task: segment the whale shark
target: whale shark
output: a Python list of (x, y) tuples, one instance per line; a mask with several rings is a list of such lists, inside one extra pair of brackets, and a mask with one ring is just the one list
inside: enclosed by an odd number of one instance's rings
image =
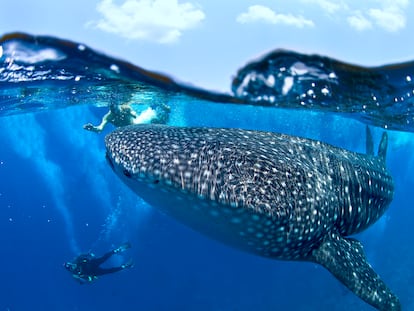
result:
[(313, 262), (322, 265), (355, 294), (378, 310), (401, 310), (400, 302), (367, 261), (362, 245), (359, 241), (349, 236), (365, 230), (383, 215), (393, 198), (394, 189), (393, 180), (385, 166), (388, 137), (384, 131), (376, 156), (374, 150), (371, 133), (367, 127), (367, 154), (356, 153), (315, 140), (269, 132), (229, 128), (179, 127), (156, 125), (134, 125), (116, 129), (105, 137), (107, 159), (112, 168), (125, 184), (148, 203), (192, 228), (217, 240), (242, 250), (272, 259)]

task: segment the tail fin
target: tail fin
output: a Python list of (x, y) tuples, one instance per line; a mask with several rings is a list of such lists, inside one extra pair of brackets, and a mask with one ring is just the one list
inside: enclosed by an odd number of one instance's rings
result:
[(385, 161), (386, 157), (388, 142), (388, 136), (386, 132), (384, 132), (381, 139), (378, 150), (378, 157), (379, 157)]
[(374, 146), (372, 134), (369, 127), (367, 125), (366, 127), (366, 151), (367, 155), (374, 156)]

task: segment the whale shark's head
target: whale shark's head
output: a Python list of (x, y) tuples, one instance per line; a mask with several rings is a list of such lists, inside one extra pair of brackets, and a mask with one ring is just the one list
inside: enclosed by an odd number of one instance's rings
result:
[[(159, 125), (135, 125), (120, 128), (109, 134), (105, 140), (107, 151), (107, 158), (114, 170), (129, 185), (133, 183), (147, 184), (154, 189), (159, 183), (159, 188), (180, 188), (182, 192), (193, 191), (189, 183), (194, 183), (195, 176), (200, 174), (200, 169), (205, 169), (206, 180), (210, 181), (217, 176), (213, 170), (214, 163), (214, 153), (209, 143), (214, 139), (206, 132), (201, 135), (197, 133), (198, 129), (192, 129), (178, 128)], [(210, 149), (204, 153), (203, 147)], [(200, 193), (201, 197), (207, 193)], [(141, 192), (138, 188), (133, 190)]]

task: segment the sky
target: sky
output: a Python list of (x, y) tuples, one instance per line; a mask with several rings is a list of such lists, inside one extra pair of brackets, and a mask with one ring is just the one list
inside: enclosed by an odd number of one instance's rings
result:
[(229, 92), (232, 78), (238, 69), (250, 60), (256, 59), (265, 53), (278, 48), (289, 49), (304, 53), (315, 53), (362, 65), (373, 66), (414, 59), (414, 42), (411, 37), (414, 32), (414, 4), (408, 0), (368, 0), (364, 1), (346, 0), (241, 0), (237, 1), (205, 0), (75, 0), (68, 1), (41, 0), (2, 0), (0, 15), (0, 34), (18, 31), (41, 35), (51, 35), (83, 43), (106, 54), (126, 60), (145, 68), (165, 73), (181, 81), (209, 89)]

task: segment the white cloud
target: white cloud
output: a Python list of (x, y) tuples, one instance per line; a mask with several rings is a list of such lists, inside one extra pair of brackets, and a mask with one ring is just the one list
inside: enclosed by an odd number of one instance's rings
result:
[(280, 24), (292, 26), (300, 28), (307, 27), (313, 27), (314, 25), (313, 21), (306, 19), (302, 16), (299, 15), (297, 16), (290, 14), (277, 14), (271, 9), (265, 6), (259, 5), (253, 5), (248, 8), (247, 12), (241, 14), (236, 18), (237, 22), (244, 24), (249, 23), (262, 22), (272, 24)]
[(378, 2), (384, 7), (396, 7), (403, 8), (409, 5), (410, 0), (375, 0)]
[(406, 27), (406, 19), (407, 19), (405, 10), (409, 4), (409, 0), (377, 0), (365, 1), (343, 0), (333, 1), (335, 0), (299, 0), (304, 4), (309, 4), (317, 6), (331, 18), (340, 21), (345, 19), (351, 27), (359, 31), (367, 30), (377, 28), (383, 29), (388, 32), (396, 32)]
[(191, 2), (180, 3), (176, 0), (127, 0), (123, 3), (118, 5), (111, 0), (102, 0), (97, 7), (98, 12), (102, 15), (102, 19), (88, 24), (107, 32), (116, 34), (128, 39), (146, 40), (161, 43), (171, 43), (177, 41), (184, 31), (192, 28), (198, 25), (205, 17), (204, 12), (196, 7)]
[(403, 10), (395, 6), (391, 6), (393, 7), (389, 7), (382, 9), (370, 9), (368, 12), (369, 15), (376, 24), (380, 27), (387, 31), (392, 32), (396, 32), (401, 29), (405, 28), (406, 22), (406, 18)]
[(347, 20), (350, 26), (355, 29), (359, 31), (363, 31), (369, 29), (370, 29), (373, 27), (371, 21), (364, 16), (360, 11), (356, 11), (353, 15), (348, 16)]
[(336, 13), (339, 11), (347, 10), (348, 9), (348, 5), (343, 1), (339, 1), (321, 0), (300, 0), (302, 1), (300, 2), (313, 4), (318, 6), (325, 12), (331, 15)]

